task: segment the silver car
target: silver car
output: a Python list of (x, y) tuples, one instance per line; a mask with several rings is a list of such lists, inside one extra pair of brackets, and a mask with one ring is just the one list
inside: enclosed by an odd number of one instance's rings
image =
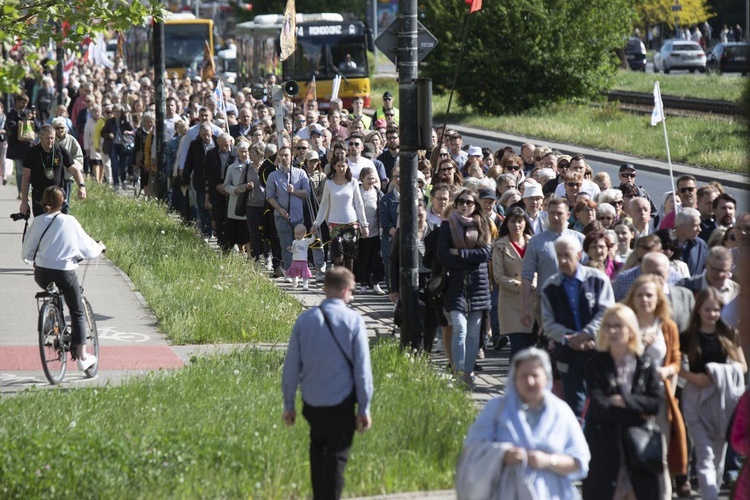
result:
[(673, 39), (665, 41), (661, 48), (654, 56), (654, 71), (668, 73), (672, 70), (689, 70), (694, 73), (697, 70), (703, 73), (706, 71), (706, 54), (697, 42)]

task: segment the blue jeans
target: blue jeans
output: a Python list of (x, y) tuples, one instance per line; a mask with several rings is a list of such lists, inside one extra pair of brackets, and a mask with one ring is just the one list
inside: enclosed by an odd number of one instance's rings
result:
[(296, 225), (304, 223), (302, 219), (291, 221), (282, 217), (276, 211), (274, 214), (274, 220), (280, 244), (284, 270), (288, 270), (291, 265), (292, 259), (292, 253), (286, 249), (291, 246), (293, 239), (293, 229)]
[(514, 355), (522, 350), (534, 345), (534, 335), (530, 333), (516, 333), (514, 334), (510, 334), (508, 335), (510, 342), (510, 359), (512, 359)]
[(473, 371), (474, 366), (479, 347), (481, 321), (483, 315), (483, 311), (472, 311), (467, 314), (460, 311), (449, 311), (453, 326), (452, 349), (452, 366), (454, 371), (469, 373)]
[(128, 164), (130, 156), (130, 152), (125, 149), (122, 144), (113, 144), (110, 156), (112, 167), (113, 185), (119, 185), (121, 181), (124, 185), (127, 175)]

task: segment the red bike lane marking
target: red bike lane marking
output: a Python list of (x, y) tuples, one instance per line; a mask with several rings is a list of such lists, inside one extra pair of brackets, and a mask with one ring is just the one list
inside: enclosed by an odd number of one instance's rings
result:
[[(100, 370), (143, 370), (176, 369), (184, 366), (184, 362), (167, 346), (100, 346)], [(9, 346), (0, 348), (0, 371), (27, 371), (42, 370), (38, 346)], [(77, 369), (68, 358), (68, 369)]]

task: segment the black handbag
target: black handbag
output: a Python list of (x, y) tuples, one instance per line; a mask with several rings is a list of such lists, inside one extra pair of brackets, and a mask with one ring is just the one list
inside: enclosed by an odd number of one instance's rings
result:
[(442, 301), (443, 296), (448, 287), (449, 277), (449, 271), (443, 271), (445, 272), (435, 274), (427, 280), (426, 291), (433, 301), (437, 302)]
[(653, 419), (649, 419), (644, 425), (623, 427), (622, 434), (622, 444), (625, 458), (628, 469), (632, 472), (636, 471), (652, 474), (660, 474), (664, 472), (663, 457), (663, 445), (662, 434)]

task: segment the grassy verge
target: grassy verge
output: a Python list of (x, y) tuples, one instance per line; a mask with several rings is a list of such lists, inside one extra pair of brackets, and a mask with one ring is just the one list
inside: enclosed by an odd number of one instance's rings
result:
[(662, 94), (667, 95), (715, 100), (739, 101), (747, 82), (745, 78), (737, 78), (717, 75), (689, 74), (666, 75), (631, 71), (619, 71), (612, 90), (622, 90), (635, 92), (652, 93), (654, 86), (654, 82), (659, 80)]
[(192, 229), (184, 226), (169, 216), (162, 205), (149, 201), (119, 196), (107, 188), (91, 185), (88, 201), (74, 204), (74, 212), (88, 232), (108, 245), (108, 257), (127, 273), (155, 313), (161, 330), (174, 342), (179, 344), (227, 342), (273, 342), (287, 341), (293, 320), (301, 309), (299, 304), (276, 287), (253, 265), (236, 255), (224, 257), (211, 250)]
[[(659, 127), (651, 127), (647, 116), (622, 112), (615, 105), (605, 104), (602, 108), (564, 104), (549, 107), (542, 110), (531, 110), (518, 115), (486, 116), (482, 113), (456, 105), (455, 95), (448, 122), (476, 128), (516, 134), (542, 141), (557, 141), (611, 151), (617, 151), (647, 158), (666, 160), (663, 135)], [(705, 114), (698, 119), (694, 117), (668, 117), (668, 128), (672, 161), (715, 169), (734, 172), (746, 172), (748, 158), (746, 146), (747, 128), (740, 118), (713, 118)], [(385, 90), (397, 93), (397, 81), (390, 79), (376, 79), (373, 83), (374, 106), (380, 106), (380, 97)], [(442, 124), (449, 96), (435, 96), (433, 103), (435, 124)], [(735, 78), (726, 80), (747, 80)]]
[[(201, 359), (181, 371), (129, 381), (121, 386), (72, 391), (34, 391), (3, 400), (0, 430), (0, 491), (3, 498), (293, 498), (310, 497), (307, 426), (301, 416), (291, 430), (282, 426), (279, 384), (283, 353), (247, 349), (231, 355)], [(372, 349), (376, 393), (373, 408), (373, 430), (356, 437), (347, 472), (346, 495), (364, 495), (451, 487), (453, 471), (464, 435), (476, 411), (464, 393), (437, 379), (427, 360), (408, 358), (393, 344)]]

